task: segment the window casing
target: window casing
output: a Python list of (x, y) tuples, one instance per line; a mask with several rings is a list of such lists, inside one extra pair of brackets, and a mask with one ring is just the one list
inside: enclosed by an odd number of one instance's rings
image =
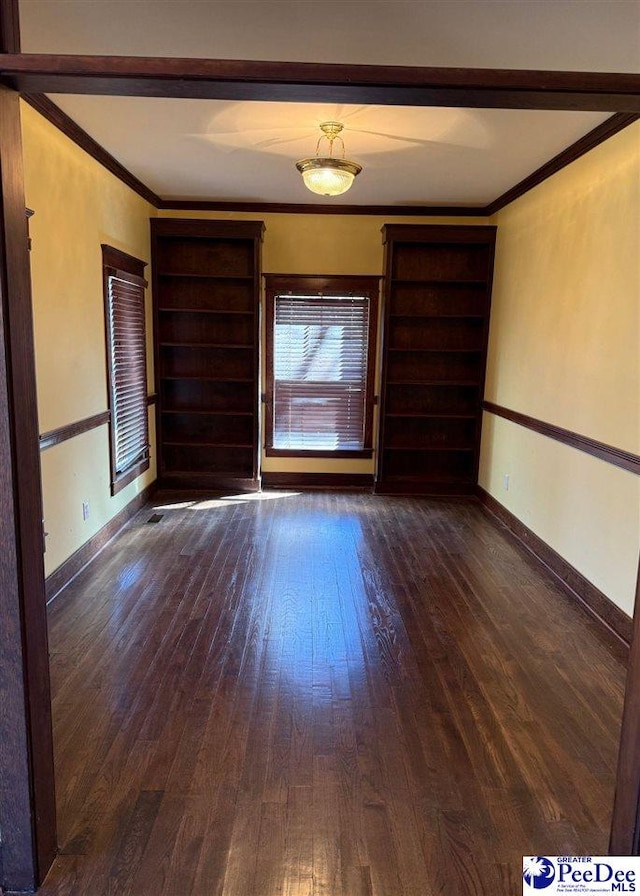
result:
[(267, 280), (267, 371), (266, 384), (266, 452), (268, 456), (372, 457), (373, 386), (375, 363), (379, 278), (323, 277), (287, 277), (268, 275)]
[(107, 376), (110, 419), (111, 493), (115, 494), (149, 468), (149, 441), (147, 399), (145, 304), (144, 290), (147, 284), (144, 278), (145, 263), (116, 249), (103, 245), (103, 273), (107, 358)]

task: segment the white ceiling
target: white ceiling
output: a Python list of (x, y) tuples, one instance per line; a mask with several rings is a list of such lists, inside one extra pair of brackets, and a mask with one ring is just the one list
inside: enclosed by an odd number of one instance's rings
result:
[[(495, 198), (608, 117), (595, 113), (354, 106), (81, 96), (51, 96), (56, 103), (127, 168), (162, 197), (240, 201), (375, 204), (439, 204), (482, 205)], [(20, 0), (22, 52), (200, 57), (346, 63), (640, 72), (640, 0), (369, 0), (261, 0)], [(344, 121), (347, 155), (365, 166), (351, 191), (339, 200), (324, 200), (307, 192), (293, 166), (297, 159), (314, 154), (319, 122), (328, 119)]]
[(294, 166), (295, 161), (314, 154), (321, 121), (337, 119), (345, 124), (344, 137), (348, 156), (365, 166), (345, 200), (354, 204), (486, 204), (608, 116), (588, 113), (528, 112), (496, 110), (318, 105), (121, 97), (117, 98), (52, 96), (54, 101), (151, 189), (163, 197), (276, 202), (328, 202), (307, 192)]

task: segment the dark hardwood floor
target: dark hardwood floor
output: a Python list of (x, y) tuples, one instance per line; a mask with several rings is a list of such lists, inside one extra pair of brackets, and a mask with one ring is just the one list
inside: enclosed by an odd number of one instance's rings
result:
[(61, 854), (41, 892), (45, 896), (455, 896), (516, 896), (521, 893), (522, 854), (604, 854), (607, 848), (626, 656), (599, 631), (476, 504), (334, 493), (268, 494), (244, 500), (212, 500), (182, 505), (155, 501), (49, 608)]

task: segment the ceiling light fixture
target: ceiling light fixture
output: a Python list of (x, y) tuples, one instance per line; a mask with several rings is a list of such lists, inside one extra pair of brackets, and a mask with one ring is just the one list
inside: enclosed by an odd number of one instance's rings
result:
[[(335, 196), (345, 193), (352, 185), (355, 178), (362, 170), (362, 166), (355, 162), (346, 159), (344, 142), (340, 134), (344, 127), (341, 123), (333, 121), (320, 123), (320, 128), (322, 132), (317, 144), (315, 157), (301, 160), (296, 163), (296, 167), (301, 174), (306, 187), (313, 193), (328, 196)], [(342, 156), (337, 158), (333, 156), (333, 145), (337, 138), (342, 146)], [(319, 156), (320, 147), (323, 140), (329, 141), (328, 156)]]

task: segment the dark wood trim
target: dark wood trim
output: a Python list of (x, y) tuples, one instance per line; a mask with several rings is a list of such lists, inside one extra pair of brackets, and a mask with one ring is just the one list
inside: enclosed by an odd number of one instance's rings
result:
[(490, 216), (500, 210), (585, 154), (619, 132), (640, 119), (639, 113), (618, 113), (615, 114), (551, 159), (535, 171), (486, 206), (483, 213)]
[(232, 212), (241, 212), (265, 214), (288, 214), (355, 215), (390, 217), (396, 216), (437, 217), (443, 216), (452, 217), (486, 217), (486, 211), (484, 206), (453, 206), (407, 205), (397, 206), (341, 204), (333, 202), (303, 203), (237, 202), (209, 200), (161, 199), (157, 208), (165, 210)]
[(325, 473), (269, 472), (262, 472), (262, 488), (267, 489), (333, 489), (367, 491), (371, 491), (373, 487), (373, 474)]
[(203, 218), (151, 218), (150, 223), (152, 238), (170, 237), (174, 236), (179, 238), (186, 237), (255, 239), (262, 243), (265, 229), (264, 221), (232, 220), (214, 220)]
[(30, 269), (24, 187), (19, 99), (16, 94), (0, 86), (0, 557), (0, 690), (3, 694), (0, 703), (0, 809), (1, 847), (0, 889), (31, 891), (44, 879), (57, 851), (49, 669), (43, 557), (42, 507)]
[[(379, 298), (381, 277), (361, 275), (320, 275), (264, 274), (266, 303), (265, 320), (265, 392), (264, 396), (265, 416), (265, 452), (267, 456), (281, 457), (356, 458), (369, 458), (373, 456), (373, 410), (374, 404)], [(272, 413), (274, 397), (273, 361), (274, 357), (274, 317), (276, 296), (288, 293), (300, 293), (310, 295), (363, 295), (369, 298), (369, 322), (366, 382), (364, 435), (363, 449), (359, 451), (285, 451), (273, 448), (273, 426)]]
[(5, 53), (20, 53), (21, 49), (19, 15), (19, 4), (18, 0), (1, 0), (0, 5), (0, 52)]
[(23, 99), (39, 113), (89, 155), (142, 198), (157, 208), (160, 200), (156, 194), (122, 165), (118, 160), (107, 151), (48, 97), (42, 94), (24, 94)]
[(94, 560), (107, 543), (113, 539), (130, 520), (150, 499), (156, 488), (155, 482), (148, 486), (134, 498), (92, 537), (79, 548), (53, 572), (46, 578), (46, 588), (47, 604), (51, 601), (90, 563)]
[(149, 449), (148, 415), (144, 415), (146, 448), (142, 457), (124, 471), (119, 472), (116, 467), (116, 429), (114, 419), (114, 410), (116, 402), (116, 385), (114, 369), (114, 347), (109, 323), (111, 316), (111, 303), (109, 285), (109, 278), (114, 275), (121, 279), (134, 284), (142, 290), (140, 296), (143, 313), (141, 336), (144, 344), (144, 370), (143, 379), (146, 391), (147, 378), (146, 365), (147, 334), (144, 316), (145, 297), (144, 290), (148, 285), (143, 273), (148, 263), (131, 255), (106, 244), (101, 244), (102, 256), (104, 312), (106, 357), (107, 396), (109, 411), (110, 484), (112, 496), (116, 495), (148, 469), (150, 464)]
[(493, 225), (460, 225), (438, 224), (384, 224), (381, 229), (383, 246), (392, 241), (423, 243), (425, 242), (468, 243), (474, 244), (483, 243), (489, 245), (495, 242), (497, 228)]
[(589, 615), (601, 624), (604, 629), (629, 648), (632, 636), (632, 619), (602, 592), (561, 556), (483, 488), (478, 485), (478, 496), (484, 507), (505, 526), (515, 539), (543, 564), (572, 599), (576, 600)]
[(640, 475), (640, 456), (614, 447), (574, 432), (506, 408), (489, 401), (483, 401), (483, 409), (488, 412), (501, 417), (550, 438), (633, 473)]
[(609, 855), (640, 855), (640, 763), (638, 759), (640, 755), (640, 564), (639, 566), (636, 593), (633, 627), (633, 637), (628, 668), (622, 723), (609, 851)]
[[(91, 416), (60, 427), (42, 434), (39, 437), (40, 451), (44, 451), (61, 443), (84, 433), (100, 427), (111, 422), (111, 412), (107, 410)], [(156, 393), (150, 393), (147, 397), (147, 406), (151, 406), (156, 405), (157, 397)]]
[(5, 83), (23, 93), (58, 93), (157, 96), (214, 99), (460, 107), (467, 108), (542, 109), (640, 112), (640, 74), (624, 73), (444, 68), (181, 58), (32, 54), (6, 54), (0, 61), (0, 75)]
[(150, 463), (149, 451), (147, 447), (147, 456), (142, 459), (127, 469), (125, 473), (116, 475), (111, 484), (111, 494), (115, 496), (128, 485), (149, 469)]
[(91, 416), (60, 427), (42, 434), (39, 436), (40, 451), (44, 451), (61, 443), (91, 430), (98, 428), (110, 422), (111, 416), (110, 411), (107, 410)]
[(148, 263), (130, 254), (106, 244), (101, 244), (103, 265), (113, 268), (117, 272), (122, 273), (138, 280), (146, 288), (148, 284), (143, 276)]
[(309, 274), (299, 275), (283, 273), (264, 273), (263, 276), (267, 289), (292, 292), (301, 288), (315, 292), (323, 291), (328, 293), (332, 291), (336, 294), (346, 291), (354, 293), (364, 290), (369, 291), (379, 291), (382, 276), (377, 274)]

